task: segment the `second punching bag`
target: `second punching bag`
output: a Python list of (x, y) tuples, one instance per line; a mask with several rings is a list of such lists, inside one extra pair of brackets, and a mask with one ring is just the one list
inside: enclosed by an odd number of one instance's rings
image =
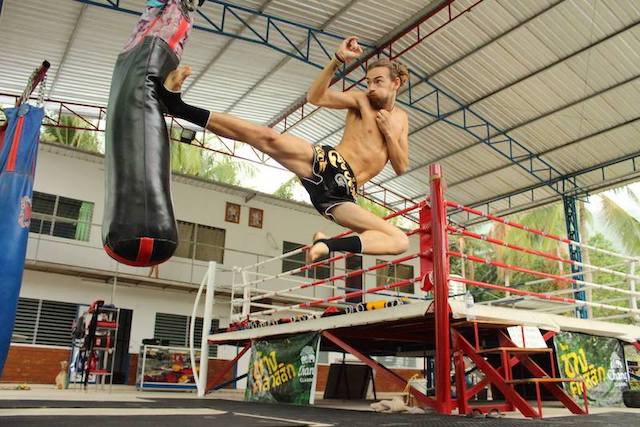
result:
[(106, 180), (105, 207), (102, 231), (103, 244), (106, 252), (114, 259), (124, 264), (136, 266), (149, 266), (164, 262), (172, 256), (178, 244), (177, 228), (172, 203), (170, 188), (171, 173), (170, 156), (170, 142), (161, 104), (158, 99), (154, 79), (164, 80), (169, 72), (177, 67), (192, 23), (187, 2), (182, 0), (151, 1), (140, 19), (124, 51), (118, 56), (114, 69), (108, 107), (105, 141), (105, 170)]

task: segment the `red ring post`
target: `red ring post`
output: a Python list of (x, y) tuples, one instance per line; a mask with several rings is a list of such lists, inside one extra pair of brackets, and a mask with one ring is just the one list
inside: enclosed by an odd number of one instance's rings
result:
[(433, 238), (433, 268), (436, 345), (435, 362), (435, 379), (436, 405), (438, 412), (445, 414), (451, 414), (453, 407), (451, 399), (451, 382), (450, 373), (451, 369), (448, 290), (449, 265), (448, 252), (447, 216), (442, 181), (442, 167), (437, 164), (431, 164), (429, 169), (431, 193), (430, 191), (432, 222), (431, 230)]

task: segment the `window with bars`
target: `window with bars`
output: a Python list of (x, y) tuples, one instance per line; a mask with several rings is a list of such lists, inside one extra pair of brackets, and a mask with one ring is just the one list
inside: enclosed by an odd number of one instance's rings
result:
[[(168, 340), (171, 346), (178, 346), (182, 347), (189, 346), (189, 333), (191, 317), (187, 316), (164, 313), (156, 313), (154, 331), (154, 338), (161, 340)], [(195, 348), (200, 348), (202, 335), (203, 321), (202, 317), (196, 317), (194, 328), (194, 344)], [(210, 346), (209, 353), (209, 358), (217, 357), (217, 346)], [(219, 319), (212, 319), (212, 330), (219, 328)]]
[(25, 298), (20, 298), (18, 304), (12, 342), (17, 343), (70, 347), (72, 338), (71, 333), (73, 323), (78, 316), (78, 304), (54, 301)]
[(385, 356), (373, 356), (373, 359), (388, 368), (414, 368), (414, 369), (418, 367), (418, 359), (414, 357), (407, 357)]
[[(394, 265), (389, 265), (376, 271), (376, 286), (385, 286), (393, 284), (402, 280), (414, 278), (414, 266), (407, 264), (398, 264)], [(408, 285), (392, 289), (389, 291), (396, 291), (396, 293), (405, 293), (414, 294), (414, 284), (412, 283)], [(386, 262), (385, 260), (376, 259), (376, 264), (380, 264)]]
[[(294, 273), (294, 275), (314, 279), (326, 279), (332, 276), (332, 265), (322, 265), (312, 269)], [(282, 272), (290, 271), (301, 267), (305, 265), (305, 252), (301, 252), (296, 254), (283, 258), (282, 263)], [(296, 243), (284, 241), (283, 244), (283, 254), (290, 252), (304, 246), (304, 245)], [(320, 261), (329, 258), (330, 254), (317, 260)]]
[(224, 263), (224, 251), (226, 230), (222, 229), (183, 221), (177, 221), (178, 225), (179, 243), (175, 255), (184, 258), (190, 258), (205, 261), (215, 261), (219, 263)]
[(35, 191), (34, 190), (32, 200), (32, 216), (30, 224), (30, 232), (83, 241), (89, 241), (91, 229), (91, 225), (94, 207), (94, 203)]

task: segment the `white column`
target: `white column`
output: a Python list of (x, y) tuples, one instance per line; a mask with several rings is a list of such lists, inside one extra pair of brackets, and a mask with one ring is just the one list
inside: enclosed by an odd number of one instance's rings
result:
[[(630, 308), (634, 310), (638, 310), (637, 297), (634, 293), (630, 298)], [(633, 278), (631, 278), (629, 283), (630, 291), (632, 292), (636, 292), (636, 280)], [(636, 265), (636, 261), (632, 261), (630, 265), (630, 275), (633, 276), (635, 275)], [(640, 316), (638, 314), (634, 314), (633, 318), (637, 321), (640, 320)]]
[(243, 270), (241, 274), (243, 286), (243, 297), (242, 316), (241, 321), (245, 319), (249, 316), (250, 312), (250, 303), (251, 293), (249, 288), (246, 284), (248, 283), (246, 271)]

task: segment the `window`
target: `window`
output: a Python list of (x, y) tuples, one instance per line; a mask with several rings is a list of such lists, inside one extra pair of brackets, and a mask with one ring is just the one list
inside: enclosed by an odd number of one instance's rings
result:
[(223, 264), (224, 258), (225, 230), (198, 224), (196, 231), (196, 241), (195, 256), (197, 260), (212, 261), (216, 261)]
[(184, 258), (192, 258), (204, 261), (215, 261), (219, 263), (224, 263), (225, 230), (213, 227), (182, 221), (177, 221), (178, 227), (179, 243), (175, 255)]
[(12, 342), (33, 344), (36, 333), (36, 325), (41, 301), (36, 299), (20, 298), (18, 303), (13, 333)]
[(415, 369), (418, 365), (418, 359), (414, 357), (407, 357), (385, 356), (373, 356), (373, 359), (388, 368), (411, 368)]
[[(331, 277), (332, 271), (331, 265), (321, 265), (310, 270), (294, 273), (294, 275), (314, 279), (326, 279)], [(301, 267), (305, 265), (305, 252), (301, 252), (282, 259), (282, 272), (290, 271)], [(284, 241), (283, 244), (283, 254), (293, 251), (305, 245)], [(321, 258), (318, 261), (329, 258), (329, 255)]]
[(70, 303), (54, 301), (25, 298), (20, 298), (18, 304), (12, 342), (44, 345), (61, 346), (69, 347), (71, 344), (71, 337), (72, 325), (78, 314), (78, 305)]
[(32, 218), (30, 224), (30, 232), (83, 241), (89, 241), (94, 205), (94, 203), (34, 191), (32, 201)]
[[(189, 316), (161, 313), (156, 313), (155, 319), (154, 338), (161, 340), (168, 340), (170, 346), (189, 347), (189, 330), (191, 317)], [(200, 348), (202, 335), (203, 321), (202, 317), (197, 317), (194, 326), (194, 347)], [(217, 346), (210, 346), (209, 357), (217, 357)], [(219, 327), (219, 319), (212, 319), (212, 330)]]
[(195, 229), (194, 225), (195, 224), (177, 220), (178, 232), (178, 237), (179, 239), (178, 246), (174, 255), (179, 257), (188, 258), (193, 258), (193, 243), (195, 240), (195, 235), (194, 237)]
[[(396, 265), (390, 265), (385, 268), (378, 269), (376, 273), (376, 286), (385, 286), (390, 285), (402, 280), (414, 278), (414, 268), (412, 265), (404, 264), (398, 264)], [(414, 283), (404, 286), (391, 289), (390, 291), (395, 291), (398, 293), (407, 293), (414, 294)], [(386, 262), (385, 260), (376, 259), (376, 263), (379, 264)]]

